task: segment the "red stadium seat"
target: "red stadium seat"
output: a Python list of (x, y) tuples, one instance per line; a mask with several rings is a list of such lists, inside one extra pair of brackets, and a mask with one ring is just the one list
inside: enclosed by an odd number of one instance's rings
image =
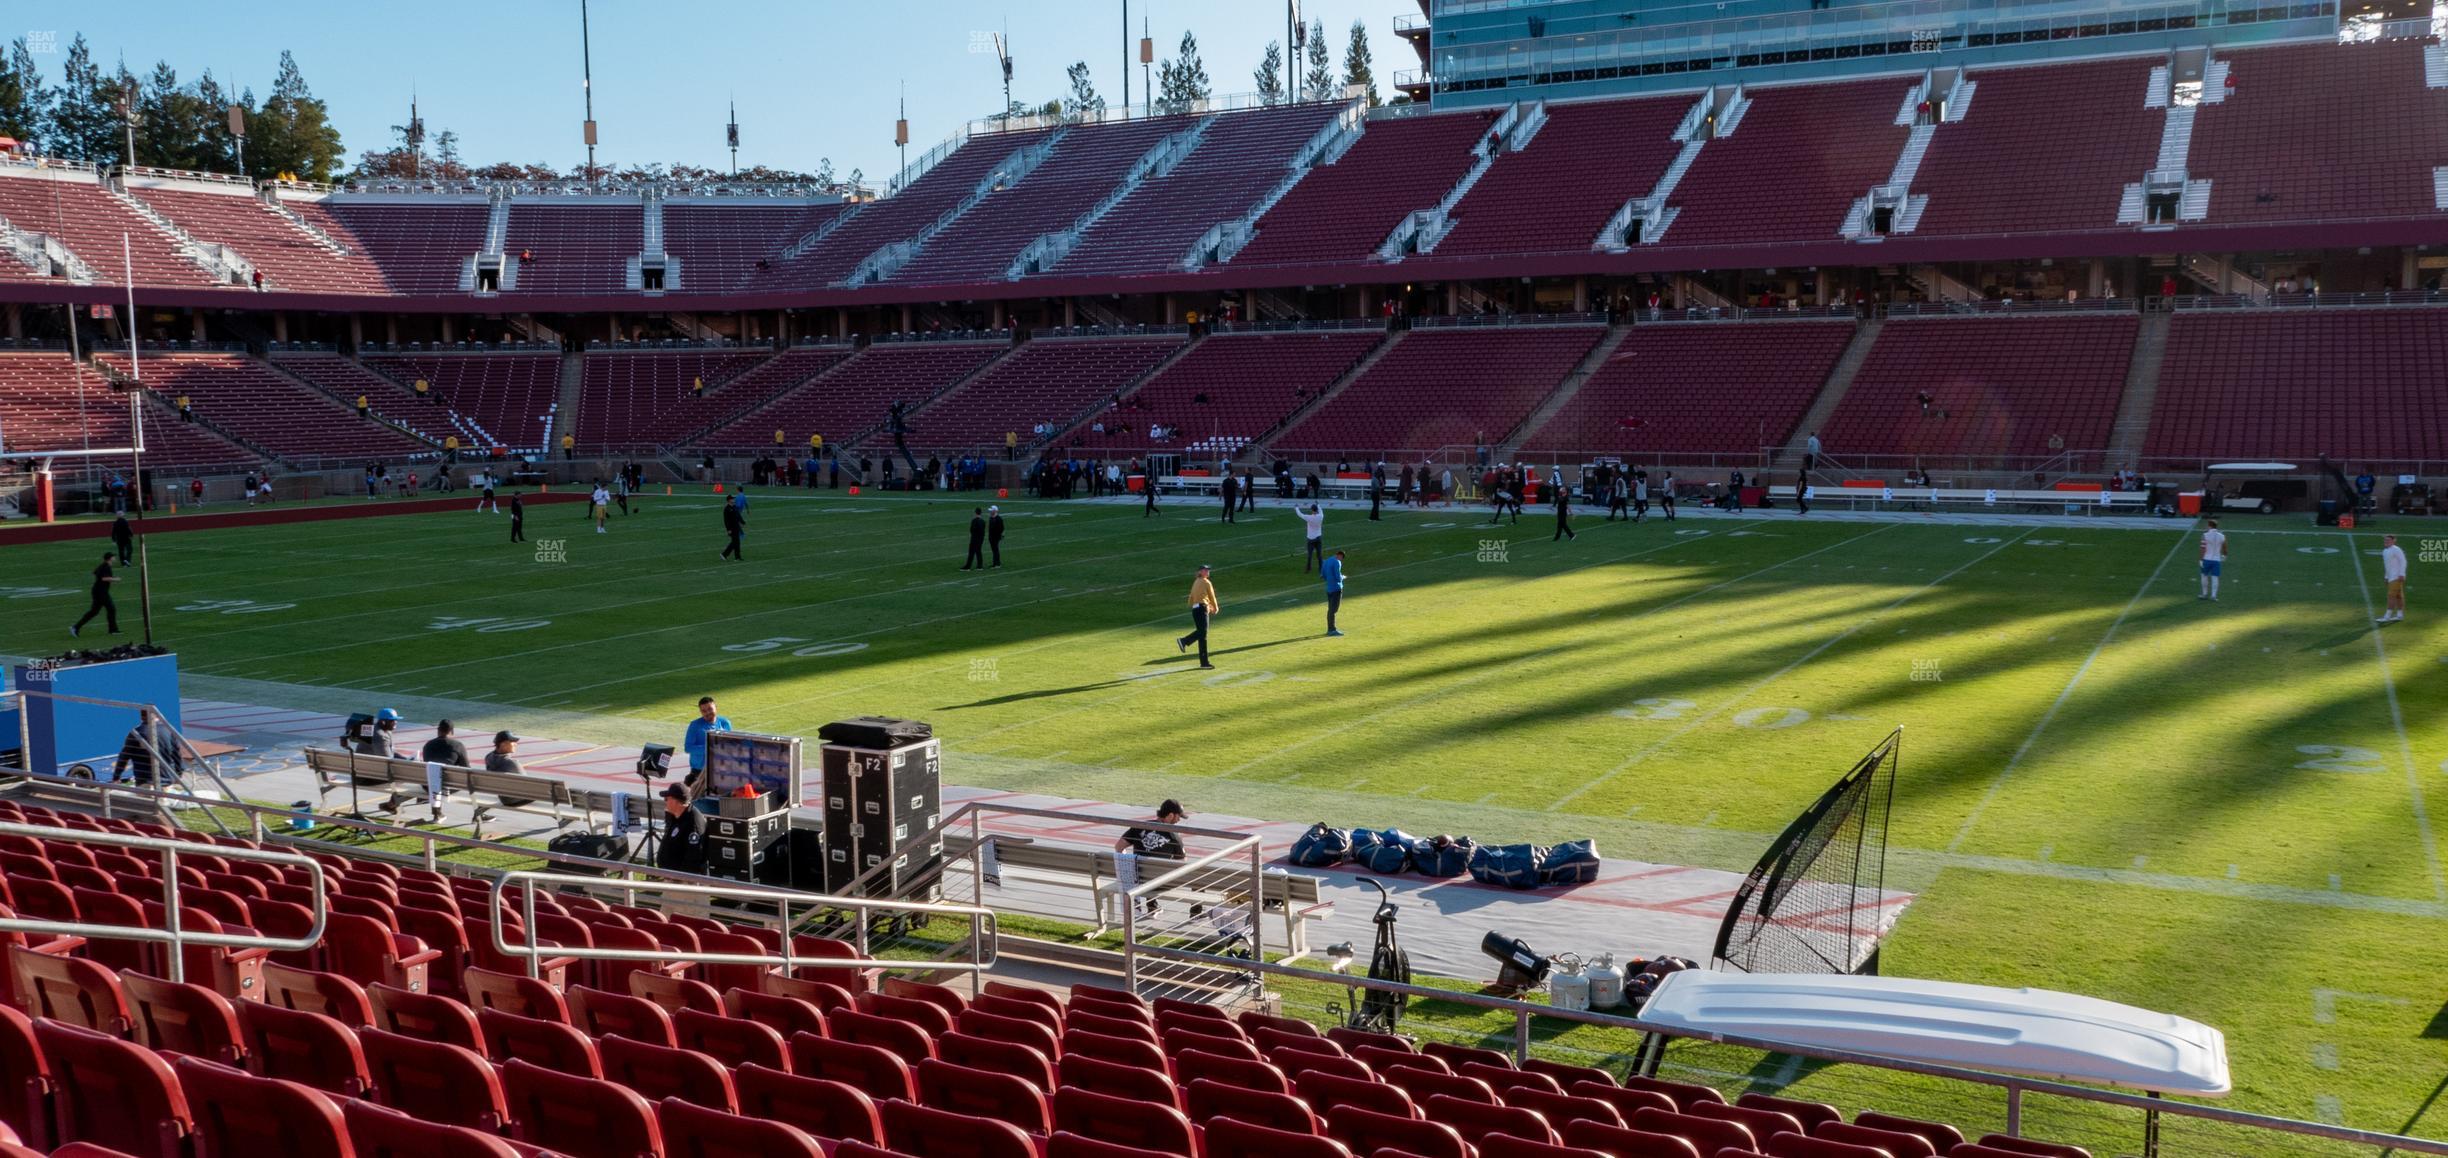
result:
[(1177, 1081), (1184, 1085), (1203, 1079), (1230, 1086), (1287, 1095), (1291, 1092), (1290, 1083), (1279, 1069), (1265, 1062), (1226, 1057), (1194, 1050), (1172, 1055), (1172, 1068)]
[[(1207, 1158), (1353, 1158), (1353, 1151), (1333, 1138), (1292, 1133), (1228, 1119), (1218, 1119), (1204, 1128), (1202, 1141)], [(1373, 1152), (1364, 1147), (1362, 1154)]]
[(736, 1111), (737, 1102), (729, 1076), (723, 1064), (706, 1055), (679, 1048), (637, 1041), (615, 1034), (598, 1039), (596, 1046), (606, 1079), (636, 1091), (651, 1101), (675, 1098), (729, 1113)]
[(1203, 1125), (1217, 1118), (1225, 1117), (1295, 1133), (1322, 1133), (1318, 1119), (1307, 1103), (1290, 1094), (1228, 1085), (1202, 1078), (1188, 1082), (1183, 1088), (1184, 1106), (1190, 1121)]
[(1458, 1076), (1475, 1078), (1485, 1083), (1503, 1099), (1509, 1101), (1513, 1092), (1529, 1090), (1547, 1093), (1563, 1093), (1562, 1087), (1555, 1078), (1543, 1074), (1524, 1071), (1508, 1066), (1497, 1066), (1475, 1061), (1466, 1061), (1458, 1064), (1455, 1069)]
[(1693, 1106), (1703, 1103), (1722, 1103), (1725, 1099), (1713, 1088), (1692, 1083), (1677, 1082), (1638, 1075), (1627, 1075), (1621, 1083), (1624, 1088), (1646, 1090), (1663, 1094), (1674, 1101), (1678, 1110), (1688, 1113)]
[(1078, 1054), (1118, 1064), (1131, 1065), (1170, 1074), (1170, 1067), (1165, 1055), (1152, 1039), (1125, 1038), (1092, 1032), (1076, 1026), (1079, 1017), (1075, 1014), (1071, 1019), (1075, 1026), (1067, 1030), (1063, 1038), (1064, 1056)]
[(893, 1099), (916, 1100), (916, 1089), (909, 1063), (889, 1049), (799, 1032), (788, 1039), (793, 1073), (803, 1076), (825, 1078), (851, 1086), (879, 1101)]
[(1638, 1111), (1651, 1108), (1668, 1111), (1677, 1111), (1677, 1105), (1669, 1095), (1653, 1090), (1628, 1088), (1609, 1083), (1583, 1081), (1574, 1083), (1566, 1090), (1569, 1095), (1603, 1101), (1614, 1107), (1627, 1122)]
[(53, 1078), (34, 1035), (34, 1022), (20, 1010), (0, 1004), (0, 1126), (9, 1129), (19, 1140), (37, 1147), (47, 1147), (51, 1141)]
[(1824, 1124), (1843, 1122), (1842, 1114), (1834, 1107), (1827, 1104), (1746, 1092), (1736, 1099), (1735, 1104), (1741, 1107), (1774, 1111), (1788, 1114), (1799, 1122), (1807, 1133), (1815, 1135)]
[(850, 1010), (841, 1010), (828, 1015), (832, 1036), (839, 1041), (877, 1047), (891, 1052), (912, 1066), (935, 1056), (932, 1036), (925, 1030), (908, 1022)]
[(361, 986), (351, 979), (332, 972), (292, 968), (267, 961), (263, 968), (263, 1002), (287, 1009), (320, 1014), (351, 1028), (359, 1028), (373, 1024), (371, 1005)]
[(656, 1106), (666, 1158), (824, 1158), (825, 1151), (816, 1138), (798, 1127), (782, 1122), (728, 1113), (669, 1097)]
[(798, 1075), (753, 1064), (739, 1067), (732, 1076), (743, 1115), (790, 1124), (822, 1140), (882, 1145), (883, 1123), (874, 1101), (858, 1088), (836, 1081)]
[(1350, 1044), (1345, 1045), (1354, 1058), (1367, 1063), (1374, 1071), (1382, 1072), (1394, 1066), (1400, 1066), (1440, 1073), (1451, 1073), (1451, 1067), (1444, 1059), (1418, 1053), (1407, 1048), (1386, 1047), (1370, 1043)]
[(723, 993), (723, 1014), (729, 1018), (753, 1021), (773, 1029), (786, 1040), (795, 1033), (805, 1032), (821, 1037), (826, 1035), (826, 1023), (823, 1015), (815, 1005), (801, 999), (775, 996), (750, 990), (734, 988)]
[(181, 1057), (172, 1066), (195, 1118), (196, 1158), (262, 1158), (265, 1154), (288, 1158), (353, 1158), (354, 1152), (338, 1107), (326, 1096), (301, 1084), (252, 1076), (240, 1070), (192, 1057)]
[(1028, 1081), (1011, 1075), (967, 1068), (930, 1058), (917, 1064), (916, 1073), (921, 1103), (932, 1108), (1007, 1122), (1033, 1135), (1043, 1136), (1052, 1133), (1052, 1116), (1043, 1093)]
[(1152, 1022), (1136, 1018), (1107, 1016), (1102, 1010), (1108, 1007), (1089, 1006), (1076, 1006), (1067, 1013), (1064, 1023), (1065, 1032), (1087, 1032), (1124, 1039), (1144, 1041), (1152, 1045), (1158, 1041), (1158, 1034)]
[(1267, 1060), (1281, 1070), (1297, 1084), (1300, 1077), (1309, 1073), (1324, 1073), (1374, 1082), (1378, 1079), (1374, 1070), (1366, 1063), (1356, 1058), (1291, 1049), (1280, 1049), (1269, 1055)]
[(1792, 1115), (1773, 1110), (1716, 1103), (1701, 1102), (1691, 1106), (1687, 1112), (1693, 1115), (1740, 1123), (1750, 1130), (1755, 1139), (1765, 1139), (1781, 1132), (1804, 1133), (1803, 1125)]
[(119, 978), (134, 1022), (134, 1041), (158, 1052), (195, 1057), (223, 1064), (237, 1064), (245, 1051), (236, 1013), (228, 999), (205, 986), (176, 983), (131, 972)]
[(994, 980), (986, 980), (982, 987), (982, 994), (1008, 1000), (1021, 1000), (1039, 1004), (1060, 1014), (1064, 1008), (1062, 999), (1050, 991), (1029, 986)]
[(1532, 1141), (1551, 1143), (1557, 1138), (1548, 1122), (1535, 1111), (1522, 1108), (1488, 1104), (1439, 1094), (1428, 1097), (1420, 1108), (1425, 1119), (1453, 1126), (1472, 1146), (1485, 1149), (1487, 1136), (1499, 1134)]
[(421, 1040), (446, 1042), (484, 1053), (484, 1039), (475, 1014), (468, 1006), (450, 998), (428, 993), (420, 993), (377, 983), (367, 988), (367, 996), (373, 1010), (375, 1028)]
[(786, 977), (778, 973), (770, 973), (763, 976), (761, 992), (773, 996), (793, 998), (805, 1001), (828, 1015), (837, 1010), (857, 1009), (855, 992), (835, 983)]
[(1074, 1049), (1059, 1062), (1059, 1088), (1077, 1088), (1111, 1096), (1134, 1099), (1180, 1108), (1181, 1098), (1178, 1088), (1161, 1064), (1147, 1066), (1109, 1061)]
[(669, 1048), (677, 1044), (670, 1016), (663, 1008), (646, 999), (585, 986), (573, 986), (565, 995), (569, 1008), (571, 1025), (583, 1033), (598, 1038), (614, 1035)]
[(1674, 1135), (1689, 1140), (1704, 1153), (1713, 1154), (1719, 1150), (1728, 1148), (1756, 1150), (1755, 1139), (1749, 1127), (1737, 1122), (1653, 1109), (1642, 1109), (1630, 1117), (1630, 1124), (1633, 1129)]
[(1444, 1060), (1458, 1072), (1462, 1064), (1472, 1062), (1508, 1069), (1514, 1068), (1513, 1061), (1509, 1055), (1496, 1050), (1435, 1041), (1421, 1043), (1419, 1053)]
[(743, 1019), (727, 1017), (684, 1008), (671, 1014), (673, 1027), (679, 1047), (706, 1055), (730, 1068), (753, 1063), (787, 1070), (790, 1064), (785, 1038), (770, 1026)]
[(670, 1012), (688, 1009), (720, 1017), (723, 1012), (722, 995), (705, 982), (683, 977), (673, 977), (651, 970), (633, 971), (628, 978), (630, 995), (650, 1001)]
[(1328, 1134), (1356, 1150), (1369, 1153), (1391, 1148), (1428, 1158), (1475, 1158), (1476, 1152), (1453, 1127), (1440, 1123), (1391, 1116), (1348, 1105), (1337, 1108), (1328, 1115)]
[(1608, 1085), (1617, 1084), (1613, 1075), (1607, 1071), (1597, 1067), (1573, 1065), (1534, 1057), (1523, 1059), (1519, 1068), (1525, 1072), (1540, 1073), (1554, 1078), (1567, 1090), (1574, 1083), (1580, 1081), (1591, 1081)]
[(1148, 1012), (1148, 1003), (1136, 994), (1125, 990), (1092, 984), (1074, 985), (1070, 992), (1070, 1005), (1075, 1008), (1083, 1002), (1095, 1005), (1117, 1006), (1140, 1011), (1143, 1015)]
[(34, 1032), (55, 1081), (59, 1139), (110, 1147), (141, 1158), (186, 1158), (194, 1121), (179, 1085), (167, 1063), (146, 1049), (85, 1027), (58, 1022), (37, 1021)]
[(1336, 1106), (1353, 1105), (1376, 1112), (1401, 1117), (1419, 1117), (1419, 1111), (1411, 1096), (1399, 1086), (1371, 1079), (1350, 1077), (1319, 1071), (1311, 1071), (1297, 1076), (1295, 1082), (1298, 1094), (1317, 1114), (1329, 1114)]
[(1324, 1040), (1324, 1034), (1311, 1023), (1295, 1018), (1269, 1014), (1259, 1010), (1243, 1010), (1234, 1017), (1237, 1024), (1255, 1039), (1259, 1030), (1264, 1029), (1277, 1033)]
[(1547, 1093), (1526, 1089), (1507, 1092), (1504, 1096), (1506, 1104), (1536, 1111), (1546, 1118), (1550, 1125), (1560, 1133), (1567, 1124), (1576, 1121), (1592, 1121), (1604, 1125), (1620, 1127), (1626, 1125), (1626, 1118), (1614, 1104), (1606, 1100), (1569, 1094)]
[(1157, 1158), (1161, 1155), (1170, 1155), (1171, 1151), (1157, 1150), (1108, 1142), (1066, 1131), (1059, 1132), (1047, 1141), (1044, 1147), (1045, 1158)]
[(1267, 1060), (1257, 1047), (1238, 1034), (1228, 1037), (1185, 1029), (1159, 1029), (1160, 1046), (1169, 1054), (1177, 1056), (1193, 1050), (1220, 1057), (1237, 1058), (1253, 1062), (1262, 1062)]
[(1068, 1134), (1091, 1138), (1105, 1143), (1186, 1158), (1199, 1158), (1198, 1134), (1187, 1117), (1171, 1104), (1109, 1095), (1068, 1086), (1055, 1094), (1053, 1101), (1055, 1128)]
[(1508, 1158), (1612, 1158), (1601, 1151), (1534, 1141), (1497, 1133), (1481, 1141), (1482, 1154), (1504, 1155)]
[(89, 960), (48, 955), (20, 945), (10, 945), (7, 949), (18, 1007), (32, 1016), (94, 1030), (117, 1038), (131, 1033), (132, 1018), (114, 972)]
[(1438, 1073), (1405, 1065), (1400, 1065), (1380, 1071), (1381, 1080), (1404, 1089), (1415, 1101), (1424, 1104), (1430, 1096), (1441, 1096), (1493, 1105), (1501, 1101), (1488, 1084), (1476, 1078)]
[(1894, 1158), (1887, 1151), (1877, 1148), (1790, 1133), (1780, 1133), (1767, 1137), (1762, 1152), (1772, 1158)]
[(942, 1008), (946, 1014), (956, 1016), (970, 1005), (969, 999), (957, 990), (947, 986), (922, 982), (900, 977), (887, 977), (878, 983), (878, 994), (903, 999), (924, 1001)]
[(1038, 1158), (1037, 1145), (1026, 1132), (1006, 1122), (937, 1109), (905, 1101), (893, 1101), (881, 1106), (888, 1146), (919, 1158)]
[(455, 1158), (518, 1158), (520, 1152), (506, 1141), (487, 1132), (430, 1121), (360, 1100), (348, 1100), (340, 1106), (356, 1158), (427, 1158), (447, 1153)]
[(1982, 1135), (1978, 1141), (1978, 1145), (2044, 1158), (2092, 1158), (2086, 1148), (1996, 1133)]
[(559, 990), (540, 979), (472, 967), (464, 972), (463, 983), (469, 1004), (478, 1011), (494, 1009), (524, 1017), (567, 1023), (569, 1015), (565, 999)]
[(561, 1072), (514, 1059), (501, 1068), (503, 1090), (512, 1114), (513, 1138), (578, 1158), (637, 1158), (661, 1154), (661, 1138), (655, 1113), (646, 1100), (630, 1089), (614, 1083)]
[(1039, 1021), (1026, 1017), (1008, 1017), (972, 1007), (957, 1017), (958, 1031), (976, 1036), (1030, 1046), (1051, 1059), (1058, 1060), (1062, 1050), (1061, 1040), (1057, 1033)]
[(1279, 1051), (1321, 1053), (1338, 1057), (1350, 1057), (1349, 1053), (1344, 1047), (1320, 1034), (1312, 1033), (1305, 1034), (1278, 1029), (1268, 1024), (1261, 1023), (1244, 1027), (1251, 1042), (1269, 1057)]
[(373, 1101), (416, 1118), (495, 1133), (506, 1128), (508, 1110), (495, 1071), (482, 1055), (458, 1045), (371, 1029), (358, 1034), (373, 1086)]
[(1837, 1121), (1821, 1125), (1813, 1131), (1813, 1136), (1850, 1144), (1870, 1147), (1886, 1151), (1893, 1158), (1936, 1158), (1938, 1152), (1925, 1136)]
[(428, 967), (442, 956), (413, 936), (397, 932), (373, 918), (357, 914), (328, 912), (324, 942), (330, 970), (361, 984), (385, 983), (414, 991), (425, 990)]
[(1065, 1029), (1066, 1017), (1060, 1006), (984, 993), (966, 1006), (992, 1015), (1037, 1023), (1058, 1036)]
[(1927, 1139), (1937, 1154), (1946, 1154), (1954, 1147), (1966, 1142), (1960, 1131), (1948, 1124), (1903, 1117), (1865, 1110), (1856, 1114), (1853, 1124), (1915, 1135)]
[(1567, 1145), (1601, 1151), (1617, 1158), (1708, 1158), (1714, 1151), (1703, 1152), (1699, 1146), (1682, 1137), (1634, 1128), (1621, 1128), (1588, 1121), (1577, 1121), (1566, 1125), (1562, 1135)]
[(876, 992), (858, 995), (860, 1010), (865, 1013), (911, 1024), (926, 1032), (931, 1037), (953, 1032), (955, 1013), (931, 1001)]
[(994, 1040), (956, 1032), (939, 1037), (935, 1043), (939, 1059), (958, 1065), (1011, 1075), (1029, 1082), (1043, 1093), (1051, 1094), (1056, 1084), (1056, 1074), (1052, 1061), (1034, 1048), (1016, 1043)]
[(600, 1078), (603, 1073), (593, 1041), (571, 1026), (487, 1008), (478, 1011), (478, 1021), (492, 1061), (500, 1065), (516, 1058), (576, 1076)]
[(262, 1002), (241, 1002), (236, 1005), (249, 1070), (259, 1076), (289, 1080), (341, 1097), (361, 1097), (372, 1085), (355, 1031), (337, 1020), (318, 1013), (281, 1007)]

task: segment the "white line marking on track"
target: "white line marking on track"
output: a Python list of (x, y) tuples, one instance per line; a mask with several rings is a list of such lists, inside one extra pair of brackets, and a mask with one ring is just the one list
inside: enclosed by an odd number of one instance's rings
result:
[[(2439, 851), (2429, 819), (2399, 695), (2391, 670), (2383, 632), (2366, 625), (2381, 673), (2390, 714), (2396, 731), (2406, 772), (2412, 810), (2423, 845), (2428, 870), (2436, 898), (2448, 900), (2448, 879), (2444, 879)], [(2352, 552), (2353, 535), (2343, 535), (2347, 542), (2367, 620), (2375, 610), (2360, 554)]]
[(2089, 654), (2038, 722), (1995, 777), (1946, 848), (1948, 852), (1958, 851), (1986, 809), (2000, 792), (2008, 779), (2069, 701), (2107, 646), (2190, 537), (2189, 529), (2176, 537), (2169, 550), (2108, 627)]

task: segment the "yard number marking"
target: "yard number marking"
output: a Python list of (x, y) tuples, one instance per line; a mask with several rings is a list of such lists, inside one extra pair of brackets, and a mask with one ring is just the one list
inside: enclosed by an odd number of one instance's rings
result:
[[(831, 642), (796, 648), (790, 654), (803, 658), (818, 658), (850, 654), (867, 649), (869, 644), (862, 642)], [(722, 650), (743, 653), (759, 653), (773, 650), (792, 644), (802, 644), (811, 642), (803, 637), (770, 637), (757, 641), (723, 646)]]
[(1734, 724), (1741, 727), (1765, 730), (1779, 730), (1792, 727), (1807, 722), (1812, 714), (1800, 708), (1788, 706), (1781, 707), (1771, 706), (1749, 709), (1735, 714), (1730, 718)]
[(1680, 718), (1685, 712), (1698, 706), (1696, 702), (1683, 699), (1656, 697), (1637, 699), (1633, 707), (1615, 710), (1612, 714), (1618, 718), (1643, 720)]
[(2315, 758), (2300, 762), (2294, 767), (2305, 770), (2366, 774), (2387, 771), (2386, 757), (2378, 751), (2354, 746), (2317, 744), (2298, 746), (2297, 752)]
[(225, 614), (247, 614), (292, 609), (297, 605), (293, 602), (263, 603), (242, 599), (206, 600), (177, 606), (175, 610), (182, 612), (207, 612)]
[(519, 620), (508, 620), (501, 617), (438, 617), (428, 625), (428, 631), (446, 631), (472, 627), (480, 633), (496, 633), (529, 630), (549, 626), (551, 621), (547, 619)]

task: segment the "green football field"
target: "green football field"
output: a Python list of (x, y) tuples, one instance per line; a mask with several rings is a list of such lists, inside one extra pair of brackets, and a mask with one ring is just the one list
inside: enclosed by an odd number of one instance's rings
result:
[[(2375, 630), (2378, 535), (2318, 531), (2297, 520), (2235, 520), (2223, 602), (2197, 602), (2192, 525), (2127, 529), (1707, 518), (1626, 527), (1581, 514), (1578, 542), (1554, 543), (1546, 514), (1490, 529), (1478, 510), (1328, 515), (1328, 544), (1350, 552), (1344, 638), (1323, 638), (1322, 593), (1300, 567), (1300, 523), (1280, 508), (1221, 526), (1210, 502), (1145, 520), (1136, 506), (1012, 502), (1002, 570), (959, 573), (969, 502), (757, 494), (744, 564), (725, 561), (714, 497), (657, 498), (596, 536), (575, 504), (534, 507), (523, 546), (506, 542), (506, 518), (462, 512), (152, 537), (157, 633), (180, 652), (193, 696), (317, 707), (478, 703), (550, 735), (664, 739), (709, 691), (743, 728), (804, 734), (847, 714), (900, 714), (934, 723), (952, 782), (1133, 802), (1178, 795), (1198, 810), (1293, 820), (1336, 818), (1538, 841), (1593, 834), (1610, 856), (1746, 870), (1781, 826), (1890, 728), (1906, 729), (1889, 883), (1918, 893), (1883, 956), (1887, 973), (2071, 990), (2189, 1015), (2227, 1031), (2241, 1108), (2437, 1136), (2448, 1132), (2448, 895), (2428, 805), (2448, 796), (2448, 637), (2427, 610), (2432, 562), (2415, 563), (2412, 622)], [(98, 542), (12, 546), (0, 535), (0, 651), (34, 656), (64, 649)], [(1223, 604), (1209, 673), (1174, 651), (1193, 567), (1210, 562)]]

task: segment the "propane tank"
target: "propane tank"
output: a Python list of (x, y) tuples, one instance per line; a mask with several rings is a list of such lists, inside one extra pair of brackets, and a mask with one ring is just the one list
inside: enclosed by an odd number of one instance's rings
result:
[(1624, 989), (1625, 975), (1613, 965), (1612, 954), (1601, 954), (1596, 964), (1589, 967), (1585, 975), (1588, 991), (1588, 1007), (1592, 1009), (1607, 1009), (1622, 1004)]
[(1591, 983), (1584, 975), (1582, 961), (1577, 955), (1562, 953), (1553, 958), (1556, 968), (1550, 979), (1550, 1004), (1558, 1010), (1584, 1011), (1591, 1008)]

